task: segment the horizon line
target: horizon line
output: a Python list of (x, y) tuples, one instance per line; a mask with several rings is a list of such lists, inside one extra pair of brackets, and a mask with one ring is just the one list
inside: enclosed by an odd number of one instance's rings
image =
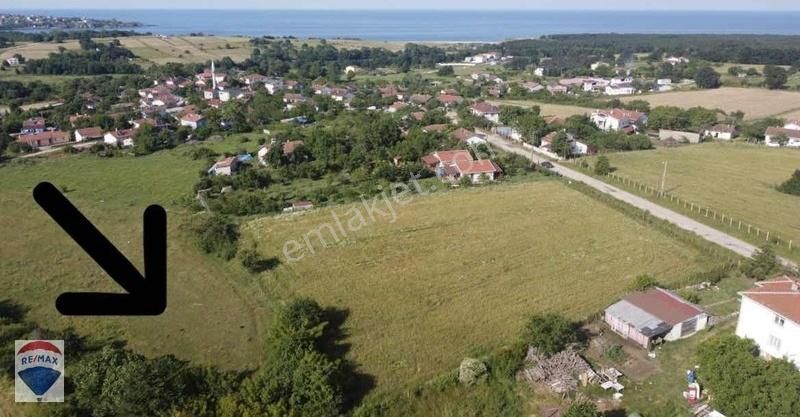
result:
[(127, 11), (131, 10), (148, 11), (192, 11), (196, 10), (209, 11), (331, 11), (411, 11), (462, 12), (466, 11), (487, 12), (496, 11), (500, 12), (531, 11), (595, 12), (677, 12), (710, 12), (715, 13), (738, 12), (800, 12), (800, 7), (779, 9), (771, 8), (733, 8), (724, 10), (714, 9), (702, 9), (680, 8), (675, 9), (663, 8), (595, 8), (550, 8), (546, 7), (526, 8), (488, 8), (470, 7), (454, 9), (434, 8), (404, 8), (400, 7), (392, 8), (311, 8), (235, 7), (224, 8), (206, 7), (169, 7), (165, 8), (147, 7), (63, 7), (59, 5), (51, 7), (22, 7), (0, 8), (0, 13), (7, 11), (52, 11), (56, 10), (81, 11)]

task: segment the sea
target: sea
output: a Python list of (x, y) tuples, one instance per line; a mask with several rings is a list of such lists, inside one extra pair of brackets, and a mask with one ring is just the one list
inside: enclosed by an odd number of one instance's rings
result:
[(800, 11), (782, 12), (750, 11), (565, 11), (507, 10), (487, 11), (405, 10), (233, 10), (90, 10), (86, 9), (30, 10), (14, 9), (5, 12), (14, 13), (99, 18), (141, 22), (146, 25), (132, 30), (163, 35), (198, 33), (213, 35), (272, 36), (292, 36), (300, 38), (337, 38), (394, 41), (469, 41), (492, 42), (553, 34), (596, 33), (722, 34), (765, 34), (800, 35)]

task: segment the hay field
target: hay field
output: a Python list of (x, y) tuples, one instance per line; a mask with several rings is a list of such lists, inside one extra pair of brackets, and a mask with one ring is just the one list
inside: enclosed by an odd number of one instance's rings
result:
[[(133, 53), (146, 62), (157, 64), (163, 64), (169, 62), (191, 63), (202, 62), (213, 59), (220, 59), (227, 56), (236, 61), (240, 61), (249, 57), (252, 49), (249, 43), (249, 38), (243, 37), (201, 36), (135, 36), (118, 38), (124, 47), (130, 49)], [(77, 41), (66, 41), (62, 43), (21, 43), (13, 47), (0, 50), (0, 59), (4, 59), (18, 53), (29, 59), (45, 58), (49, 53), (56, 52), (60, 46), (72, 50), (80, 49)], [(101, 38), (97, 42), (107, 42), (111, 39)]]
[(589, 108), (570, 105), (555, 104), (543, 103), (531, 100), (490, 100), (490, 102), (496, 105), (510, 105), (524, 107), (540, 106), (541, 110), (541, 115), (546, 116), (557, 116), (561, 118), (567, 118), (568, 116), (589, 114), (594, 110)]
[[(263, 288), (280, 296), (311, 296), (324, 305), (347, 310), (346, 343), (352, 347), (348, 356), (361, 366), (361, 371), (376, 377), (377, 392), (430, 378), (454, 367), (466, 356), (480, 354), (514, 340), (528, 314), (553, 310), (577, 319), (598, 312), (625, 292), (625, 288), (638, 274), (649, 273), (668, 284), (706, 267), (711, 261), (698, 251), (649, 228), (555, 180), (539, 181), (418, 196), (409, 204), (397, 207), (397, 220), (393, 223), (381, 216), (334, 244), (330, 234), (327, 249), (310, 234), (315, 253), (291, 263), (282, 254), (284, 243), (334, 221), (328, 208), (297, 215), (258, 219), (247, 224), (242, 235), (256, 243), (262, 255), (281, 259), (281, 266), (262, 275)], [(356, 216), (351, 210), (363, 210), (362, 204), (332, 208), (345, 224)]]
[(718, 89), (682, 91), (632, 96), (621, 98), (622, 102), (641, 99), (648, 101), (652, 107), (659, 106), (677, 106), (683, 108), (688, 108), (699, 106), (714, 109), (719, 109), (727, 113), (740, 110), (745, 112), (745, 118), (749, 120), (781, 115), (800, 110), (800, 92), (771, 90), (756, 88), (746, 88), (724, 87)]
[(800, 169), (800, 149), (779, 149), (742, 143), (707, 143), (675, 148), (659, 148), (655, 150), (612, 154), (608, 155), (612, 166), (617, 169), (616, 174), (656, 187), (660, 182), (663, 169), (662, 161), (668, 161), (668, 171), (666, 177), (666, 189), (675, 195), (703, 205), (776, 234), (786, 239), (793, 239), (795, 243), (800, 242), (800, 197), (793, 196), (778, 192), (774, 187), (789, 178), (794, 170)]

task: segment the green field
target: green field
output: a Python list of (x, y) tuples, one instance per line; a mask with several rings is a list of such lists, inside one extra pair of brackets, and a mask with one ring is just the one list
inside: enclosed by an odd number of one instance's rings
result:
[[(285, 243), (333, 221), (331, 211), (324, 209), (298, 215), (258, 219), (247, 224), (244, 236), (257, 242), (262, 255), (281, 259), (281, 265), (261, 277), (264, 289), (279, 298), (295, 295), (311, 296), (326, 305), (346, 310), (349, 315), (345, 324), (351, 358), (363, 367), (363, 371), (376, 377), (379, 391), (427, 379), (456, 366), (464, 356), (485, 353), (508, 342), (518, 333), (525, 317), (535, 312), (557, 311), (578, 319), (597, 312), (624, 293), (627, 285), (639, 274), (650, 273), (669, 284), (707, 267), (710, 261), (696, 249), (691, 248), (637, 222), (554, 179), (420, 196), (409, 204), (397, 207), (397, 220), (393, 223), (382, 217), (326, 248), (312, 240), (315, 252), (296, 262), (290, 262), (281, 254)], [(333, 208), (344, 223), (355, 214), (347, 211), (363, 206), (357, 205)]]
[[(741, 143), (707, 143), (699, 145), (615, 154), (608, 155), (616, 175), (632, 179), (658, 189), (663, 171), (662, 161), (669, 161), (665, 189), (674, 195), (709, 208), (736, 220), (734, 224), (738, 229), (738, 220), (752, 224), (754, 234), (757, 226), (796, 244), (800, 242), (800, 198), (778, 192), (774, 187), (789, 178), (794, 170), (800, 169), (800, 151), (795, 149), (778, 149)], [(751, 242), (763, 242), (763, 231), (760, 240), (751, 235)]]
[[(238, 269), (201, 254), (179, 228), (188, 215), (175, 201), (189, 194), (203, 162), (190, 160), (182, 155), (182, 148), (148, 156), (102, 159), (89, 155), (63, 156), (29, 164), (13, 163), (0, 168), (0, 227), (5, 237), (0, 248), (0, 297), (15, 300), (30, 308), (30, 318), (49, 328), (75, 327), (80, 332), (127, 340), (132, 348), (147, 354), (173, 353), (179, 357), (226, 368), (240, 369), (254, 366), (251, 356), (261, 350), (260, 324), (265, 314), (260, 307), (264, 302), (250, 291)], [(66, 318), (59, 315), (53, 304), (57, 295), (65, 291), (117, 291), (121, 290), (44, 212), (32, 199), (31, 190), (40, 181), (49, 181), (68, 190), (67, 197), (140, 269), (142, 264), (141, 220), (143, 211), (150, 203), (162, 204), (169, 212), (169, 304), (165, 315), (151, 318)]]
[(541, 110), (540, 114), (543, 116), (556, 116), (562, 118), (567, 118), (574, 115), (589, 115), (594, 110), (589, 108), (571, 105), (555, 104), (544, 103), (531, 100), (490, 100), (490, 102), (496, 105), (507, 105), (525, 107), (539, 106)]

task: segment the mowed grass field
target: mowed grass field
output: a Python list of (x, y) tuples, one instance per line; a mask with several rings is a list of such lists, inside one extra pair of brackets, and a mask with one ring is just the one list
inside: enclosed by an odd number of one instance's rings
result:
[(419, 382), (456, 367), (465, 356), (482, 354), (515, 340), (529, 314), (557, 311), (577, 320), (598, 312), (621, 296), (637, 275), (647, 273), (668, 284), (705, 269), (713, 262), (700, 252), (639, 223), (554, 179), (417, 196), (410, 204), (396, 207), (396, 222), (377, 214), (372, 222), (361, 204), (332, 208), (345, 225), (355, 217), (353, 210), (361, 210), (367, 225), (334, 243), (331, 234), (325, 235), (330, 246), (324, 248), (315, 235), (309, 235), (315, 253), (291, 263), (282, 253), (285, 242), (292, 240), (304, 241), (304, 235), (329, 223), (336, 228), (330, 209), (324, 208), (300, 214), (252, 220), (243, 230), (244, 241), (253, 240), (263, 256), (279, 258), (282, 264), (261, 276), (264, 289), (277, 297), (310, 296), (324, 305), (348, 311), (345, 343), (351, 347), (349, 357), (361, 366), (361, 371), (376, 377), (378, 392), (409, 383)]
[(624, 102), (641, 99), (648, 101), (652, 107), (661, 106), (675, 106), (683, 108), (689, 108), (699, 106), (712, 109), (719, 109), (727, 113), (742, 110), (745, 114), (745, 118), (749, 120), (775, 116), (780, 116), (794, 112), (800, 111), (800, 92), (772, 90), (757, 88), (746, 88), (722, 87), (717, 89), (705, 90), (680, 91), (624, 97), (620, 99)]
[[(48, 329), (73, 326), (81, 333), (109, 339), (125, 339), (135, 350), (151, 355), (172, 353), (179, 357), (228, 369), (252, 368), (262, 348), (260, 323), (264, 315), (261, 302), (247, 287), (247, 279), (238, 268), (202, 254), (180, 226), (188, 215), (175, 201), (189, 194), (203, 163), (182, 156), (183, 148), (143, 157), (102, 159), (89, 155), (62, 156), (31, 164), (12, 164), (0, 167), (0, 227), (4, 237), (0, 246), (0, 298), (14, 300), (30, 308), (29, 317)], [(68, 198), (142, 271), (142, 217), (144, 209), (151, 204), (161, 204), (168, 210), (168, 309), (162, 316), (134, 318), (63, 318), (55, 309), (55, 298), (64, 291), (122, 291), (107, 275), (32, 199), (32, 189), (39, 181), (50, 181), (59, 188), (66, 187)]]
[(561, 118), (566, 118), (575, 115), (587, 115), (592, 113), (593, 109), (578, 106), (568, 105), (543, 103), (531, 100), (490, 100), (490, 102), (496, 105), (508, 105), (524, 107), (528, 108), (534, 106), (539, 106), (541, 109), (541, 115), (546, 116), (557, 116)]
[(676, 196), (697, 203), (779, 235), (785, 239), (793, 239), (795, 243), (800, 242), (800, 197), (788, 195), (777, 191), (775, 187), (789, 178), (796, 169), (800, 169), (800, 149), (778, 149), (742, 143), (706, 143), (697, 145), (674, 148), (659, 148), (655, 150), (612, 154), (608, 155), (612, 166), (616, 169), (615, 174), (658, 188), (663, 170), (662, 161), (668, 161), (668, 171), (666, 177), (666, 189)]
[[(188, 63), (203, 62), (213, 59), (220, 59), (227, 56), (236, 61), (241, 61), (249, 57), (252, 50), (247, 37), (199, 36), (136, 36), (118, 38), (123, 46), (129, 49), (138, 57), (147, 62), (158, 64), (170, 62)], [(13, 47), (0, 50), (0, 59), (5, 59), (15, 54), (19, 54), (28, 59), (35, 59), (47, 57), (50, 53), (58, 51), (59, 47), (76, 50), (80, 48), (77, 40), (60, 43), (20, 43)], [(97, 42), (108, 42), (112, 39), (100, 38)]]

